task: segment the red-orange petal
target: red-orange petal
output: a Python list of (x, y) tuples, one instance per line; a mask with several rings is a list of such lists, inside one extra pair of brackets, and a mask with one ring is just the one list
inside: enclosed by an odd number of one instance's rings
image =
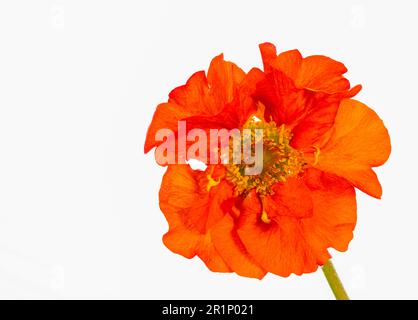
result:
[(342, 76), (347, 70), (343, 64), (325, 56), (311, 56), (303, 58), (298, 50), (285, 51), (277, 55), (275, 46), (270, 43), (262, 43), (260, 49), (266, 74), (257, 84), (257, 89), (254, 96), (265, 106), (265, 119), (273, 119), (278, 125), (285, 124), (293, 131), (292, 146), (299, 149), (311, 148), (315, 144), (327, 133), (333, 124), (340, 101), (345, 98), (352, 98), (362, 87), (357, 85), (351, 89), (348, 80)]
[(191, 115), (191, 113), (184, 108), (180, 106), (173, 103), (164, 103), (157, 106), (150, 125), (147, 131), (146, 139), (144, 147), (144, 152), (146, 153), (156, 146), (162, 142), (155, 140), (158, 130), (163, 129), (170, 129), (173, 133), (177, 132), (178, 126), (178, 121)]
[(274, 194), (263, 197), (263, 208), (268, 214), (269, 218), (273, 218), (277, 216), (285, 216), (297, 218), (302, 218), (312, 216), (313, 212), (313, 206), (310, 191), (299, 177), (290, 177), (284, 182), (278, 183), (272, 187)]
[(310, 148), (314, 145), (318, 144), (318, 141), (324, 139), (324, 135), (328, 133), (333, 125), (341, 100), (346, 98), (350, 98), (356, 95), (361, 89), (361, 85), (356, 85), (356, 86), (347, 91), (334, 94), (326, 94), (318, 92), (312, 95), (312, 104), (307, 108), (305, 116), (296, 124), (292, 130), (293, 137), (291, 143), (294, 148), (301, 149)]
[(235, 221), (231, 215), (225, 215), (211, 230), (211, 232), (213, 243), (219, 254), (230, 268), (233, 271), (239, 275), (254, 278), (261, 279), (266, 275), (266, 271), (260, 267), (248, 253), (237, 234), (235, 227)]
[(353, 231), (355, 227), (357, 218), (356, 211), (357, 211), (355, 191), (349, 182), (337, 176), (311, 168), (306, 170), (304, 177), (305, 183), (311, 191), (314, 208), (314, 213), (310, 219), (301, 219), (301, 225), (305, 239), (308, 242), (318, 258), (318, 263), (323, 264), (329, 259), (326, 248), (331, 247), (340, 251), (346, 251), (350, 242), (353, 237)]
[(391, 147), (389, 135), (382, 121), (374, 111), (361, 102), (351, 99), (346, 99), (341, 102), (329, 140), (320, 146), (320, 151), (319, 160), (316, 166), (323, 171), (330, 172), (346, 179), (356, 187), (373, 197), (380, 198), (382, 193), (382, 189), (377, 177), (372, 168), (381, 165), (387, 161), (391, 151)]
[(222, 110), (225, 104), (232, 101), (240, 83), (241, 83), (245, 76), (245, 72), (235, 64), (231, 62), (225, 61), (222, 54), (213, 59), (211, 63), (209, 68), (207, 77), (210, 88), (210, 92), (213, 98), (217, 108), (216, 113)]
[(296, 80), (300, 69), (302, 64), (303, 59), (301, 53), (297, 50), (290, 50), (280, 53), (277, 57), (277, 58), (273, 64), (273, 66), (285, 73), (289, 78)]
[(319, 91), (330, 94), (345, 91), (350, 88), (350, 82), (342, 75), (347, 72), (347, 68), (342, 63), (322, 55), (314, 55), (303, 58), (298, 50), (291, 50), (283, 52), (277, 55), (275, 46), (270, 43), (264, 43), (259, 46), (261, 53), (265, 71), (270, 73), (273, 69), (282, 71), (287, 76), (294, 81), (296, 87), (300, 89), (304, 88), (313, 91)]
[[(239, 236), (248, 252), (263, 269), (281, 276), (287, 276), (293, 273), (298, 275), (315, 271), (319, 265), (324, 264), (330, 257), (327, 248), (332, 247), (338, 250), (346, 250), (349, 243), (352, 238), (352, 234), (356, 221), (356, 205), (354, 188), (343, 179), (331, 174), (325, 173), (315, 169), (308, 169), (302, 178), (293, 180), (289, 192), (301, 193), (296, 188), (298, 184), (304, 197), (298, 200), (306, 202), (308, 197), (311, 205), (298, 206), (294, 202), (284, 211), (275, 212), (269, 215), (270, 221), (261, 220), (261, 213), (263, 209), (261, 201), (255, 192), (251, 192), (244, 201), (241, 210), (240, 221), (237, 231)], [(279, 207), (284, 204), (277, 198)], [(282, 195), (277, 197), (283, 199), (287, 198)], [(294, 213), (290, 214), (293, 208)]]
[(342, 63), (325, 56), (317, 55), (309, 56), (303, 59), (295, 81), (296, 86), (309, 89), (315, 91), (320, 91), (328, 93), (334, 93), (348, 90), (350, 87), (350, 82), (341, 75), (347, 72), (347, 68)]
[(272, 65), (277, 57), (277, 54), (275, 45), (271, 43), (266, 42), (259, 45), (259, 47), (262, 58), (264, 70), (266, 72), (268, 72), (272, 70)]
[(225, 106), (217, 115), (198, 115), (187, 118), (187, 126), (189, 129), (198, 128), (206, 130), (209, 129), (230, 129), (241, 128), (251, 115), (255, 113), (257, 109), (257, 105), (252, 96), (256, 89), (256, 85), (264, 76), (260, 69), (252, 68), (245, 76), (237, 87), (235, 93), (233, 100), (225, 105)]
[(262, 58), (265, 73), (266, 72), (270, 72), (275, 69), (281, 71), (290, 78), (296, 80), (301, 64), (303, 58), (298, 50), (291, 50), (283, 52), (277, 55), (277, 51), (275, 45), (271, 43), (263, 43), (259, 45)]
[(256, 262), (264, 269), (269, 272), (285, 277), (289, 276), (292, 273), (299, 274), (316, 271), (317, 267), (315, 257), (305, 242), (300, 230), (297, 219), (287, 216), (277, 216), (268, 224), (262, 221), (260, 217), (262, 208), (261, 203), (255, 191), (249, 193), (244, 201), (241, 209), (240, 222), (237, 232), (245, 247)]
[(172, 90), (169, 95), (169, 102), (173, 103), (182, 107), (186, 110), (191, 114), (211, 114), (214, 107), (209, 92), (209, 85), (204, 71), (198, 71), (191, 76), (184, 85), (178, 87)]
[(221, 203), (232, 196), (233, 188), (224, 182), (207, 190), (207, 172), (195, 171), (191, 170), (188, 165), (170, 165), (164, 175), (159, 195), (160, 199), (160, 207), (166, 218), (169, 224), (169, 230), (163, 238), (164, 244), (172, 251), (188, 258), (198, 255), (211, 271), (227, 272), (231, 271), (217, 251), (213, 244), (211, 237), (210, 230), (225, 214), (221, 208)]
[(154, 114), (152, 121), (148, 130), (144, 148), (145, 153), (162, 142), (155, 141), (155, 134), (160, 129), (169, 129), (176, 133), (179, 120), (183, 120), (189, 117), (198, 116), (212, 117), (217, 115), (225, 108), (227, 104), (233, 101), (234, 97), (238, 90), (239, 85), (243, 80), (246, 74), (240, 68), (233, 63), (224, 60), (223, 55), (219, 55), (212, 60), (208, 70), (207, 78), (204, 71), (200, 71), (193, 74), (188, 80), (186, 84), (176, 88), (170, 92), (168, 103), (160, 104)]
[[(224, 181), (213, 187), (208, 191), (206, 187), (206, 172), (195, 172), (185, 165), (169, 166), (164, 177), (160, 193), (160, 206), (167, 219), (170, 228), (163, 238), (164, 244), (172, 251), (188, 258), (198, 255), (210, 270), (220, 272), (235, 272), (239, 275), (261, 279), (267, 273), (253, 261), (246, 251), (236, 233), (234, 218), (228, 214), (228, 208), (224, 208), (223, 204), (232, 200), (232, 187)], [(216, 181), (222, 174), (222, 170), (215, 168), (211, 174)]]
[(310, 107), (310, 99), (311, 93), (304, 90), (300, 90), (296, 88), (292, 80), (284, 74), (281, 70), (274, 69), (270, 72), (265, 74), (263, 79), (257, 83), (254, 97), (262, 103), (265, 107), (265, 114), (264, 116), (267, 121), (274, 120), (278, 125), (283, 124), (291, 124), (301, 118), (305, 113), (306, 109)]

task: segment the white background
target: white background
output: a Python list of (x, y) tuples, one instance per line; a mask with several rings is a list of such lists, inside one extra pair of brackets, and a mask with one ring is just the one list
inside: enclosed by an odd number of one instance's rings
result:
[(332, 295), (321, 272), (297, 277), (281, 278), (270, 274), (262, 281), (209, 272), (199, 259), (188, 260), (172, 253), (162, 245), (161, 238), (168, 227), (158, 207), (158, 192), (164, 169), (154, 163), (153, 154), (143, 155), (144, 136), (156, 105), (166, 100), (171, 89), (184, 83), (193, 72), (207, 68), (212, 57), (222, 52), (245, 70), (261, 65), (257, 44), (266, 41), (274, 42), (280, 50), (299, 48), (304, 55), (325, 54), (345, 63), (349, 70), (347, 76), (353, 84), (363, 83), (363, 91), (356, 97), (373, 108), (384, 120), (391, 134), (393, 149), (389, 163), (377, 170), (384, 189), (383, 199), (379, 201), (358, 192), (358, 226), (348, 252), (334, 254), (334, 262), (352, 298), (417, 298), (418, 273), (417, 142), (417, 93), (418, 52), (416, 33), (418, 26), (416, 1), (214, 1), (99, 1), (63, 0), (37, 1), (3, 0), (0, 4), (0, 298), (202, 298), (284, 299), (293, 298), (331, 299)]

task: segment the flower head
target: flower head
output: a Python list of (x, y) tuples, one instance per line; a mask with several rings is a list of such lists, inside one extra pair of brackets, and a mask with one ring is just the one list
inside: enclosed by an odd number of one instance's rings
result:
[[(145, 153), (164, 142), (155, 137), (159, 129), (169, 129), (172, 134), (169, 138), (178, 142), (196, 128), (209, 132), (214, 129), (248, 129), (253, 133), (246, 138), (240, 134), (241, 142), (250, 141), (250, 158), (259, 141), (261, 153), (254, 157), (262, 160), (262, 170), (253, 174), (246, 174), (247, 162), (229, 160), (214, 164), (206, 161), (207, 167), (205, 171), (194, 170), (186, 163), (168, 164), (159, 195), (161, 209), (169, 223), (169, 230), (163, 237), (164, 244), (171, 250), (188, 258), (199, 256), (211, 271), (234, 272), (243, 276), (261, 278), (268, 272), (283, 276), (313, 272), (331, 257), (327, 249), (347, 250), (356, 222), (356, 206), (355, 187), (376, 198), (381, 198), (382, 188), (372, 168), (384, 164), (390, 153), (390, 140), (386, 129), (377, 114), (363, 103), (352, 99), (360, 90), (360, 86), (350, 87), (350, 82), (342, 76), (347, 70), (343, 64), (324, 56), (311, 56), (303, 58), (297, 49), (277, 54), (273, 44), (260, 44), (264, 70), (255, 68), (246, 73), (233, 63), (224, 61), (222, 55), (213, 59), (206, 76), (203, 71), (195, 73), (184, 86), (175, 89), (170, 93), (168, 102), (158, 106), (147, 134)], [(214, 146), (205, 140), (197, 158), (202, 159), (202, 153), (214, 151)], [(187, 122), (188, 130), (179, 133), (178, 124), (179, 120)], [(262, 130), (262, 136), (253, 135), (258, 130)], [(229, 157), (233, 146), (229, 139)], [(216, 149), (215, 154), (222, 158), (220, 150)], [(177, 155), (181, 154), (180, 147), (176, 147)], [(189, 153), (180, 156), (188, 160)], [(187, 141), (185, 149), (192, 148)]]

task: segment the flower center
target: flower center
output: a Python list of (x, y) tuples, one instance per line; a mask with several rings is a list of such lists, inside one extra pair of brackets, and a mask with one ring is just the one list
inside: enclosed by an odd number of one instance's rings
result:
[[(226, 165), (227, 169), (226, 178), (235, 185), (235, 193), (240, 194), (255, 188), (256, 192), (262, 195), (273, 194), (272, 186), (277, 183), (286, 181), (286, 177), (294, 176), (301, 172), (305, 164), (303, 153), (291, 147), (290, 143), (292, 136), (290, 130), (283, 125), (277, 127), (275, 121), (266, 122), (258, 119), (250, 118), (243, 129), (249, 129), (253, 132), (257, 129), (262, 129), (263, 137), (263, 153), (257, 156), (262, 156), (263, 168), (260, 174), (254, 175), (245, 175), (245, 169), (248, 165), (244, 163), (238, 164), (230, 164)], [(252, 143), (254, 146), (255, 138), (253, 134)]]

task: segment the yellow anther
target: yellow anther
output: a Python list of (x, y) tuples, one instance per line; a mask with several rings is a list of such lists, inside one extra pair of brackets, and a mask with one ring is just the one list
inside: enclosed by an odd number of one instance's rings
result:
[(264, 223), (268, 224), (272, 221), (271, 220), (268, 215), (266, 211), (263, 210), (262, 212), (261, 219)]
[(313, 165), (315, 166), (317, 163), (318, 165), (320, 153), (320, 148), (316, 146), (313, 146), (313, 147), (315, 150), (314, 157), (314, 161)]
[(283, 142), (285, 130), (285, 127), (283, 123), (280, 127), (279, 132), (279, 144), (282, 144)]
[[(252, 175), (246, 176), (245, 173), (246, 164), (244, 163), (227, 165), (226, 179), (234, 185), (236, 194), (241, 194), (254, 188), (259, 195), (273, 194), (272, 186), (279, 182), (285, 182), (287, 177), (294, 176), (303, 171), (305, 164), (303, 153), (291, 147), (290, 143), (292, 136), (291, 131), (283, 124), (277, 127), (274, 121), (269, 122), (263, 121), (255, 121), (251, 118), (243, 128), (250, 129), (262, 129), (263, 149), (262, 157), (263, 163), (263, 169), (261, 173), (257, 175)], [(252, 145), (255, 142), (251, 141)], [(253, 140), (254, 136), (250, 139)]]
[(219, 178), (216, 180), (213, 179), (210, 173), (209, 175), (208, 173), (207, 177), (208, 181), (207, 186), (207, 191), (209, 192), (212, 187), (216, 186), (220, 183), (221, 179)]

